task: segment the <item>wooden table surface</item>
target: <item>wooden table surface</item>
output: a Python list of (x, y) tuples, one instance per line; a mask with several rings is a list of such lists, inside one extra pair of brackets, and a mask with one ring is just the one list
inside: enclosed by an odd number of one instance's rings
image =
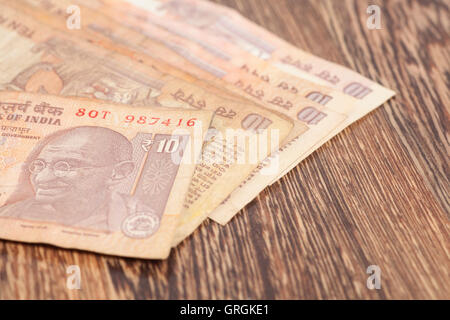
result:
[[(449, 215), (448, 108), (449, 104), (450, 60), (449, 40), (450, 26), (448, 1), (393, 0), (389, 1), (343, 0), (215, 0), (238, 10), (250, 19), (309, 52), (349, 67), (397, 92), (397, 96), (332, 139), (277, 183), (265, 190), (224, 228), (208, 221), (177, 248), (166, 261), (149, 261), (111, 257), (78, 251), (60, 249), (49, 246), (0, 241), (0, 298), (64, 299), (68, 298), (161, 299), (416, 299), (450, 298)], [(381, 8), (382, 30), (369, 30), (366, 25), (368, 4), (378, 4)], [(66, 267), (77, 264), (81, 271), (82, 290), (67, 290), (66, 285)], [(369, 290), (366, 285), (368, 275), (366, 270), (372, 264), (381, 268), (381, 290)]]

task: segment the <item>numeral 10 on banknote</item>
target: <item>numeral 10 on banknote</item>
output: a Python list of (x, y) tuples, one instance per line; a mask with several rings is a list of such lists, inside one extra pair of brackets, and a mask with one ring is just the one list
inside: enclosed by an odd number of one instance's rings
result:
[[(177, 151), (178, 151), (180, 144), (179, 138), (173, 138), (169, 139), (165, 139), (158, 141), (158, 146), (156, 151), (159, 153), (164, 153), (162, 152), (169, 153), (173, 153)], [(149, 151), (151, 146), (152, 146), (155, 141), (150, 139), (149, 139), (142, 141), (142, 147), (145, 151)]]

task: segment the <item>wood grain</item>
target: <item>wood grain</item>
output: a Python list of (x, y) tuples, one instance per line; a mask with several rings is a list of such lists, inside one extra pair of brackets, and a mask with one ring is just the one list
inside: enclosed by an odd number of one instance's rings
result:
[[(334, 138), (252, 202), (225, 228), (208, 221), (173, 252), (167, 261), (146, 261), (111, 257), (41, 245), (30, 245), (0, 240), (0, 299), (22, 298), (49, 299), (83, 298), (142, 299), (317, 299), (427, 299), (450, 299), (449, 218), (449, 143), (448, 138), (450, 63), (449, 35), (450, 25), (448, 2), (444, 0), (423, 1), (415, 0), (370, 1), (360, 0), (215, 0), (240, 11), (244, 15), (285, 39), (314, 54), (347, 66), (398, 92), (396, 97)], [(66, 290), (66, 267), (79, 264), (82, 276), (82, 290)], [(382, 30), (369, 30), (366, 26), (368, 4), (378, 4), (382, 10)], [(382, 272), (382, 289), (369, 291), (366, 286), (368, 265), (378, 265)]]

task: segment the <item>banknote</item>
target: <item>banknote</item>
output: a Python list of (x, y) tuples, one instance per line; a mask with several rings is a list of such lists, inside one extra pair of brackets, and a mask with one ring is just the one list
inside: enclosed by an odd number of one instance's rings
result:
[[(313, 148), (319, 141), (323, 140), (345, 120), (345, 113), (352, 111), (354, 101), (340, 92), (333, 92), (328, 88), (318, 86), (274, 70), (271, 75), (272, 81), (265, 80), (263, 76), (255, 76), (255, 70), (250, 70), (248, 65), (239, 67), (238, 62), (235, 66), (227, 66), (226, 83), (220, 82), (221, 86), (239, 94), (244, 95), (255, 102), (285, 113), (297, 122), (306, 124), (309, 128), (308, 132), (301, 135), (294, 129), (281, 150), (263, 161), (244, 181), (246, 192), (241, 194), (241, 188), (235, 192), (245, 196), (240, 202), (242, 206), (253, 199), (257, 194), (289, 167), (298, 164), (301, 155)], [(193, 71), (186, 56), (167, 49), (163, 52), (158, 49), (164, 39), (170, 39), (170, 35), (161, 34), (145, 28), (143, 24), (135, 25), (134, 31), (142, 31), (137, 34), (123, 28), (104, 19), (100, 14), (82, 6), (83, 17), (82, 30), (82, 37), (91, 37), (90, 40), (101, 39), (104, 46), (106, 41), (102, 36), (107, 34), (110, 39), (142, 52), (159, 52), (158, 56), (167, 57), (174, 56), (167, 62), (178, 61), (178, 67)], [(47, 1), (43, 2), (38, 0), (23, 0), (33, 9), (28, 12), (41, 20), (56, 27), (65, 28), (64, 22), (65, 16), (58, 15), (69, 2), (60, 1), (56, 2)], [(123, 24), (128, 21), (128, 26), (133, 27), (132, 21), (126, 20), (134, 15), (129, 14), (123, 17), (115, 16), (124, 10), (114, 11), (110, 10), (109, 2), (98, 8), (99, 2), (96, 2), (98, 12), (110, 14)], [(227, 215), (221, 215), (220, 222), (225, 224), (238, 210), (233, 209), (238, 202), (234, 201), (234, 205), (229, 208)], [(287, 93), (284, 87), (286, 78), (296, 81), (297, 89), (293, 85)], [(153, 62), (146, 57), (132, 53), (128, 55), (136, 57), (142, 61)], [(316, 101), (321, 100), (323, 104), (330, 103), (332, 107), (338, 111), (323, 106)], [(149, 35), (151, 31), (150, 39), (143, 39), (142, 34)], [(202, 73), (193, 72), (197, 76), (205, 78)], [(215, 80), (215, 75), (211, 73), (210, 81)], [(263, 70), (261, 66), (255, 66), (259, 70)], [(276, 166), (277, 170), (267, 170)], [(253, 56), (249, 58), (250, 62), (254, 60)], [(109, 30), (106, 33), (98, 30)], [(153, 40), (160, 40), (159, 44)]]
[[(51, 29), (39, 23), (19, 12), (2, 4), (0, 18), (0, 52), (12, 52), (11, 56), (6, 53), (0, 66), (0, 87), (5, 89), (44, 92), (61, 95), (91, 97), (129, 104), (136, 106), (144, 106), (152, 103), (167, 106), (215, 110), (217, 115), (211, 124), (217, 134), (208, 137), (212, 141), (217, 136), (226, 137), (230, 131), (245, 137), (246, 141), (267, 137), (253, 159), (244, 163), (215, 164), (219, 167), (200, 163), (192, 180), (193, 184), (189, 190), (179, 228), (181, 236), (175, 237), (178, 239), (186, 237), (204, 220), (212, 209), (218, 206), (263, 159), (278, 148), (280, 142), (288, 136), (294, 124), (285, 117), (250, 103), (243, 104), (234, 100), (222, 98), (188, 82), (162, 74), (150, 67), (113, 52), (83, 42)], [(250, 149), (237, 150), (248, 159)], [(306, 126), (301, 127), (296, 125), (298, 134), (307, 130)], [(217, 154), (230, 148), (225, 142)], [(210, 146), (220, 147), (217, 141)]]
[[(116, 0), (109, 1), (31, 0), (20, 0), (13, 3), (22, 3), (29, 6), (27, 13), (50, 25), (67, 30), (66, 24), (67, 16), (64, 9), (75, 3), (81, 7), (83, 14), (79, 35), (110, 49), (125, 52), (123, 48), (130, 49), (127, 55), (182, 78), (186, 78), (186, 73), (181, 76), (179, 71), (169, 66), (166, 62), (199, 78), (213, 82), (218, 79), (225, 80), (228, 85), (221, 81), (215, 81), (217, 85), (246, 96), (252, 92), (257, 96), (262, 92), (276, 91), (277, 96), (267, 97), (267, 101), (272, 102), (268, 106), (273, 109), (281, 108), (288, 109), (294, 104), (308, 104), (314, 106), (311, 101), (324, 105), (334, 111), (345, 115), (354, 114), (355, 99), (331, 88), (315, 84), (282, 72), (277, 69), (245, 52), (239, 52), (220, 59), (204, 50), (195, 44), (168, 31), (154, 23), (158, 16), (131, 6), (122, 6), (125, 2)], [(102, 16), (103, 14), (113, 17), (115, 21)], [(171, 21), (171, 31), (176, 29)], [(112, 44), (107, 45), (107, 39), (111, 40)], [(142, 14), (146, 14), (143, 22)], [(22, 5), (21, 10), (27, 10)], [(234, 88), (244, 85), (244, 88)], [(97, 11), (89, 10), (94, 7)], [(139, 55), (136, 51), (145, 55)]]
[[(310, 54), (296, 47), (267, 30), (248, 20), (236, 11), (209, 1), (199, 0), (150, 0), (146, 1), (132, 0), (127, 1), (159, 15), (165, 21), (170, 21), (171, 25), (173, 20), (184, 23), (184, 29), (177, 32), (187, 33), (186, 37), (194, 38), (204, 47), (212, 47), (203, 40), (209, 35), (217, 39), (223, 56), (227, 50), (227, 46), (237, 46), (259, 58), (269, 62), (284, 71), (315, 82), (339, 89), (346, 94), (361, 100), (361, 105), (365, 105), (368, 113), (372, 110), (393, 96), (395, 92), (376, 83), (345, 67)], [(188, 26), (198, 32), (189, 32)], [(193, 36), (200, 33), (203, 37)]]
[[(178, 35), (185, 26), (174, 21), (167, 21), (163, 18), (158, 22), (159, 16), (152, 13), (129, 5), (125, 2), (119, 0), (101, 1), (86, 1), (80, 0), (73, 2), (66, 0), (61, 1), (41, 0), (20, 0), (16, 2), (26, 3), (33, 8), (29, 13), (36, 15), (36, 8), (45, 9), (55, 16), (71, 3), (82, 5), (83, 15), (83, 33), (93, 31), (98, 38), (107, 33), (110, 39), (142, 52), (152, 55), (156, 59), (161, 59), (178, 68), (210, 82), (220, 79), (234, 86), (242, 82), (252, 84), (243, 88), (254, 92), (255, 96), (257, 91), (275, 91), (286, 96), (269, 99), (272, 103), (272, 107), (290, 108), (293, 103), (309, 103), (313, 101), (326, 106), (334, 111), (344, 114), (356, 113), (354, 106), (357, 100), (332, 88), (315, 84), (305, 80), (280, 71), (264, 61), (260, 60), (248, 53), (237, 48), (232, 54), (227, 54), (217, 45), (215, 52), (224, 52), (223, 56), (219, 54), (214, 55), (210, 54), (211, 48), (205, 49), (196, 42), (191, 41), (192, 37), (184, 38)], [(102, 14), (112, 17), (115, 21), (103, 19)], [(249, 93), (234, 89), (230, 90), (246, 95)], [(89, 11), (88, 7), (94, 8), (98, 11)], [(222, 87), (225, 82), (215, 82)], [(53, 9), (49, 9), (50, 2)], [(60, 21), (59, 26), (63, 25)]]
[[(356, 107), (351, 110), (346, 120), (342, 123), (326, 138), (319, 143), (317, 147), (350, 124), (359, 119), (380, 105), (395, 94), (392, 90), (383, 87), (346, 68), (319, 58), (300, 50), (246, 19), (233, 10), (207, 1), (197, 0), (152, 0), (144, 2), (131, 0), (127, 1), (113, 0), (114, 4), (122, 10), (128, 10), (134, 18), (147, 21), (198, 46), (202, 52), (202, 56), (207, 57), (206, 52), (215, 57), (217, 62), (212, 64), (216, 69), (222, 69), (223, 64), (236, 62), (257, 75), (266, 79), (278, 77), (272, 68), (263, 72), (258, 68), (259, 62), (251, 64), (249, 58), (244, 56), (244, 52), (254, 55), (260, 61), (267, 61), (272, 66), (294, 76), (277, 83), (287, 90), (298, 89), (295, 79), (302, 78), (343, 91), (345, 95), (354, 97)], [(317, 101), (325, 104), (332, 99), (327, 106), (332, 107), (349, 105), (341, 102), (335, 95), (326, 93), (326, 88), (316, 92), (306, 91)], [(144, 12), (135, 9), (126, 3), (133, 3), (139, 7), (148, 9)], [(295, 62), (292, 56), (298, 57)], [(101, 1), (96, 1), (98, 6)], [(185, 40), (183, 46), (187, 45)]]
[[(213, 115), (213, 111), (154, 107), (134, 107), (97, 100), (68, 98), (16, 91), (12, 92), (0, 92), (0, 116), (1, 146), (0, 181), (8, 181), (8, 186), (0, 189), (0, 238), (18, 241), (44, 243), (114, 255), (152, 259), (162, 259), (168, 256), (174, 234), (183, 205), (180, 199), (186, 195), (195, 167), (195, 161), (183, 161), (188, 149), (196, 157), (200, 156), (201, 146), (208, 130)], [(164, 125), (168, 121), (181, 125)]]

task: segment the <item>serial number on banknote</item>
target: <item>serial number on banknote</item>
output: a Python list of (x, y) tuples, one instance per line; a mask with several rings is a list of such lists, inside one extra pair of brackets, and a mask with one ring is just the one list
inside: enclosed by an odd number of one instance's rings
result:
[[(144, 125), (155, 125), (159, 124), (167, 126), (171, 126), (180, 127), (184, 125), (188, 127), (192, 127), (196, 125), (197, 118), (183, 119), (184, 118), (177, 119), (154, 117), (143, 115), (139, 115), (129, 114), (124, 116), (122, 120), (125, 123), (134, 123)], [(113, 114), (109, 111), (92, 109), (88, 110), (84, 108), (79, 108), (75, 115), (78, 117), (88, 117), (94, 119), (98, 118), (107, 120)]]

